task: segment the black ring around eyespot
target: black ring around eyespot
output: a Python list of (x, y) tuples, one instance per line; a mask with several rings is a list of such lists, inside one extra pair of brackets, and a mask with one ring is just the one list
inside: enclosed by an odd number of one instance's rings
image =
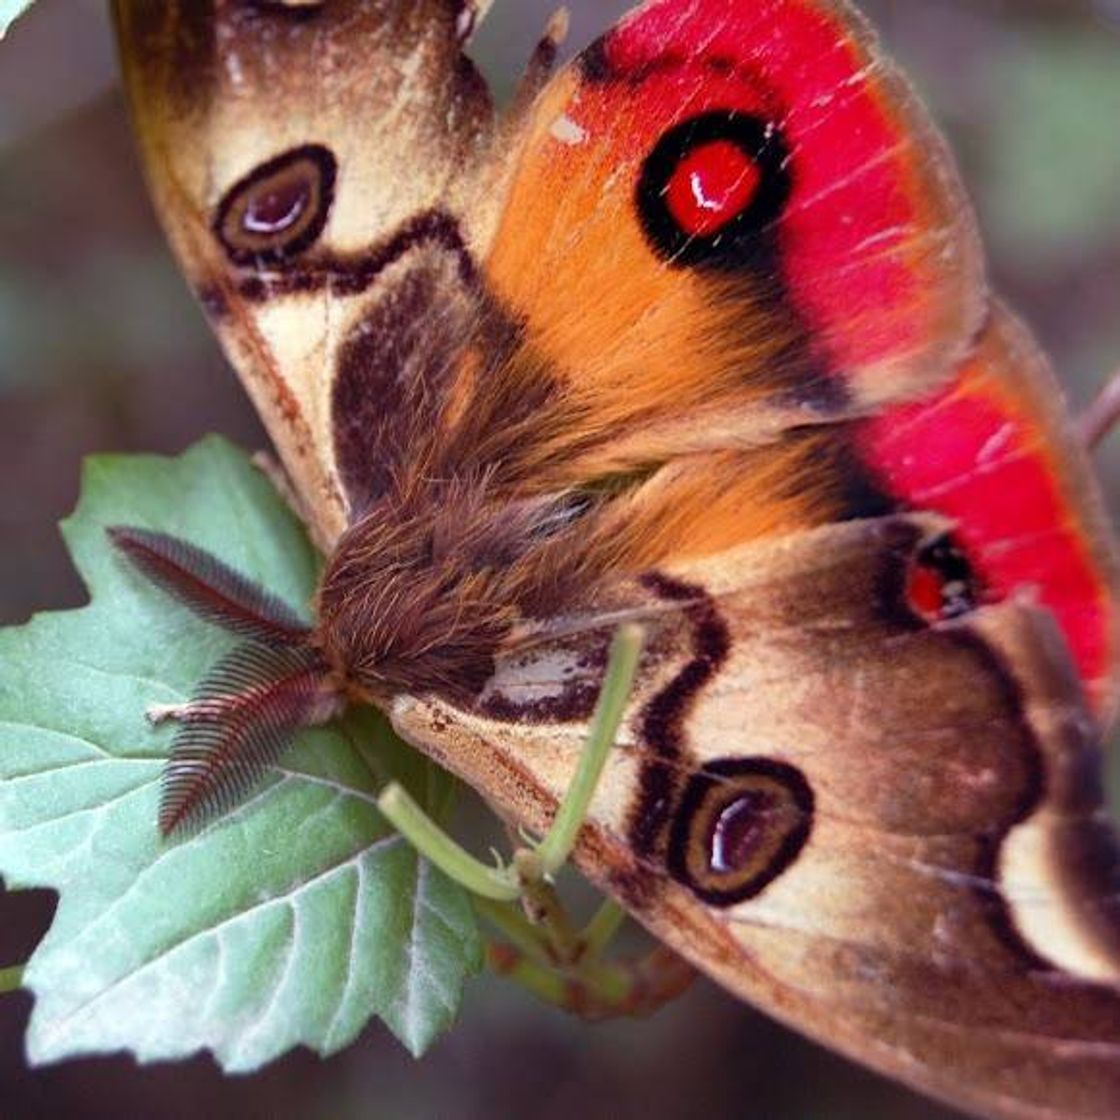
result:
[[(808, 841), (812, 832), (815, 801), (812, 789), (802, 773), (791, 765), (763, 757), (721, 759), (709, 763), (691, 776), (672, 823), (666, 863), (671, 876), (709, 905), (726, 908), (757, 896), (793, 864)], [(766, 839), (771, 840), (769, 858), (751, 875), (708, 868), (700, 874), (696, 857), (708, 854), (713, 824), (721, 813), (731, 808), (760, 781), (777, 790), (790, 808), (788, 825), (779, 833)]]
[[(327, 223), (333, 202), (337, 171), (337, 162), (332, 152), (324, 145), (308, 144), (286, 151), (260, 165), (237, 182), (227, 191), (217, 209), (212, 229), (232, 262), (238, 266), (279, 267), (312, 246), (320, 237)], [(266, 189), (270, 183), (281, 183), (285, 173), (298, 175), (302, 165), (307, 171), (308, 211), (292, 223), (292, 228), (269, 238), (256, 237), (239, 223), (256, 192)]]
[[(779, 130), (772, 123), (755, 116), (727, 110), (706, 113), (683, 122), (664, 134), (646, 160), (636, 192), (636, 204), (643, 229), (655, 253), (676, 267), (749, 268), (772, 252), (771, 228), (787, 207), (793, 185), (788, 147)], [(760, 178), (758, 189), (748, 206), (712, 236), (699, 236), (681, 228), (667, 204), (667, 191), (682, 161), (696, 148), (717, 141), (726, 141), (738, 146), (757, 168)]]

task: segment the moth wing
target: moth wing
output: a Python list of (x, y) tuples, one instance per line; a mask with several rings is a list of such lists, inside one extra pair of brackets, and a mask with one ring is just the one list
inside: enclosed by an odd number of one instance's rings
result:
[[(518, 369), (555, 368), (565, 401), (588, 418), (569, 439), (578, 452), (571, 474), (673, 451), (759, 442), (780, 429), (872, 410), (889, 401), (917, 395), (946, 380), (971, 343), (986, 311), (983, 269), (973, 216), (944, 143), (911, 89), (882, 53), (866, 23), (847, 3), (793, 0), (767, 4), (658, 0), (639, 7), (554, 80), (536, 104), (485, 272), (496, 295), (526, 326), (525, 348), (537, 358)], [(592, 426), (610, 438), (591, 450)]]
[(1088, 453), (1067, 412), (1060, 384), (1028, 329), (997, 301), (975, 346), (949, 383), (918, 401), (896, 405), (857, 425), (852, 436), (857, 458), (877, 486), (901, 507), (935, 513), (952, 521), (954, 539), (971, 566), (988, 602), (1024, 595), (1053, 614), (1064, 635), (1092, 705), (1105, 725), (1110, 724), (1117, 702), (1118, 570), (1114, 533)]
[(113, 0), (127, 91), (153, 198), (181, 265), (280, 453), (321, 545), (330, 545), (347, 521), (346, 499), (335, 465), (331, 392), (340, 340), (363, 315), (379, 272), (407, 242), (456, 238), (475, 249), (488, 243), (496, 216), (486, 176), (501, 172), (492, 152), (496, 125), (486, 85), (462, 52), (467, 17), (477, 6), (426, 0), (401, 5), (382, 0), (333, 0), (325, 5)]
[(476, 708), (467, 712), (433, 700), (399, 699), (391, 713), (398, 731), (459, 774), (515, 822), (541, 831), (570, 783), (614, 622), (621, 613), (644, 615), (650, 637), (628, 717), (581, 838), (577, 864), (665, 942), (740, 997), (849, 1056), (957, 1105), (1004, 1118), (1111, 1117), (1120, 1098), (1120, 853), (1103, 801), (1097, 731), (1062, 637), (1049, 614), (1017, 599), (981, 609), (958, 621), (929, 626), (908, 603), (908, 576), (922, 543), (944, 523), (911, 516), (833, 526), (759, 543), (622, 590), (600, 622), (568, 620), (567, 635), (503, 661)]
[[(936, 129), (848, 4), (788, 0), (766, 5), (661, 0), (638, 9), (547, 88), (525, 116), (497, 126), (485, 86), (462, 52), (464, 7), (430, 0), (403, 6), (380, 0), (339, 0), (328, 5), (116, 1), (127, 84), (158, 208), (193, 285), (261, 412), (323, 546), (401, 470), (393, 432), (438, 433), (442, 470), (509, 473), (538, 492), (575, 485), (701, 450), (753, 447), (783, 430), (870, 411), (948, 379), (985, 313), (982, 265), (970, 210)], [(495, 445), (495, 431), (520, 425), (526, 446)]]

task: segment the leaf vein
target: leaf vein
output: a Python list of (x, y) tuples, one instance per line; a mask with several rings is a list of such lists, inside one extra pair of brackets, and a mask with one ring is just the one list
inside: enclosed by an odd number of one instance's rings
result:
[(157, 955), (128, 970), (104, 988), (65, 1013), (48, 1029), (43, 1029), (46, 1036), (61, 1030), (71, 1021), (133, 979), (166, 962), (167, 958), (200, 938), (212, 936), (271, 907), (291, 904), (291, 900), (372, 852), (403, 842), (403, 838), (398, 834), (393, 834), (346, 858), (325, 868), (314, 876), (296, 885), (284, 894), (262, 900), (204, 929), (193, 931), (179, 940), (161, 949)]

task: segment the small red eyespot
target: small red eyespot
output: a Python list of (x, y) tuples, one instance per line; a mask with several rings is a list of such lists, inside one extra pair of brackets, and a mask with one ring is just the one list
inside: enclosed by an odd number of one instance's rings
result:
[(728, 140), (715, 140), (695, 147), (685, 154), (675, 169), (667, 185), (665, 199), (669, 211), (681, 230), (691, 236), (710, 238), (747, 210), (761, 186), (762, 174), (756, 161), (738, 145)]
[(959, 618), (976, 609), (983, 599), (983, 588), (965, 552), (951, 536), (945, 535), (927, 544), (912, 561), (908, 571), (905, 592), (910, 609), (929, 624)]
[(908, 603), (917, 614), (928, 620), (937, 620), (941, 618), (943, 603), (944, 579), (941, 573), (920, 564), (914, 564), (909, 571), (906, 592)]

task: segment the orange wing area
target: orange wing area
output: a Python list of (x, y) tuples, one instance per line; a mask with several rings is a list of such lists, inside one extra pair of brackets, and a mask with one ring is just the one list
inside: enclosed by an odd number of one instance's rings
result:
[(703, 2), (647, 4), (598, 43), (549, 87), (537, 107), (485, 273), (496, 294), (527, 326), (528, 344), (559, 370), (566, 396), (598, 431), (612, 436), (614, 462), (642, 457), (629, 441), (632, 424), (663, 430), (660, 442), (682, 449), (765, 440), (782, 428), (860, 411), (917, 393), (945, 379), (983, 317), (981, 269), (971, 214), (939, 137), (904, 82), (880, 55), (869, 33), (846, 5), (792, 2), (752, 5)]
[(1048, 365), (1027, 332), (1002, 309), (996, 309), (991, 324), (952, 384), (927, 401), (889, 411), (861, 426), (856, 440), (863, 459), (887, 491), (905, 507), (940, 513), (956, 522), (956, 538), (978, 576), (986, 599), (994, 603), (1027, 594), (1050, 609), (1059, 623), (1098, 713), (1111, 715), (1116, 703), (1116, 567), (1108, 521), (1083, 449), (1074, 436)]
[(865, 500), (873, 503), (880, 512), (890, 507), (878, 495), (862, 486), (861, 468), (838, 431), (811, 430), (792, 433), (774, 445), (753, 451), (690, 456), (670, 464), (644, 485), (614, 501), (601, 532), (608, 549), (608, 564), (621, 571), (634, 572), (711, 556), (749, 541), (846, 519), (855, 504), (863, 511)]

